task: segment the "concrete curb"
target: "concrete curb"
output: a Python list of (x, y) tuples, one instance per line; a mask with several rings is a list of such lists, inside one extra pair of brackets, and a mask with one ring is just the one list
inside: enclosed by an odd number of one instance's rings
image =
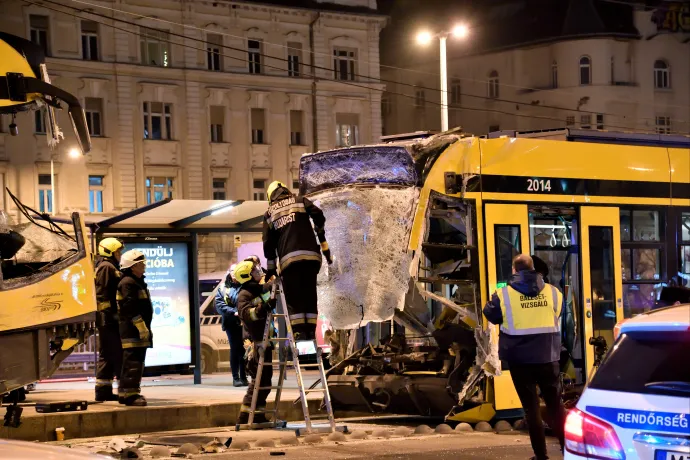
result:
[[(55, 428), (64, 427), (65, 439), (86, 438), (164, 431), (234, 426), (238, 414), (241, 406), (241, 402), (199, 405), (178, 405), (158, 407), (154, 406), (139, 408), (121, 408), (111, 411), (90, 411), (40, 414), (22, 417), (22, 423), (19, 428), (0, 427), (0, 438), (43, 442), (56, 440)], [(293, 405), (291, 400), (284, 400), (280, 402), (279, 418), (288, 421), (303, 420), (301, 405)], [(319, 413), (320, 399), (308, 400), (310, 414)], [(274, 404), (268, 403), (269, 409)]]

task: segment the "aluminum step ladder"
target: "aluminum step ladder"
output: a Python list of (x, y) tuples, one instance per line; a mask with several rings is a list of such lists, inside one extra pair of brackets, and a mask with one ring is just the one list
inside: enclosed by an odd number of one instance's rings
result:
[[(276, 278), (271, 295), (271, 299), (277, 299), (277, 304), (275, 310), (268, 313), (262, 343), (256, 347), (255, 353), (259, 353), (259, 361), (247, 424), (236, 424), (236, 431), (247, 429), (286, 428), (287, 422), (278, 420), (278, 411), (288, 366), (294, 369), (306, 428), (297, 429), (297, 435), (309, 434), (317, 432), (324, 432), (347, 431), (346, 427), (339, 429), (336, 425), (323, 364), (322, 349), (313, 341), (316, 352), (316, 364), (301, 364), (291, 325), (288, 317), (285, 297), (281, 280)], [(267, 414), (273, 414), (273, 420), (266, 423), (254, 423), (259, 390), (276, 390), (275, 400), (273, 409), (264, 411)], [(312, 416), (309, 412), (307, 394), (316, 392), (323, 393), (323, 398), (327, 413), (324, 417)], [(309, 368), (317, 368), (319, 372), (320, 385), (315, 388), (305, 389), (302, 370)], [(271, 366), (279, 371), (277, 385), (260, 387), (261, 377), (265, 366)], [(272, 342), (277, 344), (279, 362), (265, 363), (265, 350)], [(274, 320), (283, 321), (284, 329), (279, 327), (279, 331), (285, 330), (287, 337), (271, 337), (271, 331), (274, 327)], [(328, 418), (328, 427), (314, 427), (312, 421), (316, 418)], [(287, 361), (289, 349), (292, 354), (292, 361)]]

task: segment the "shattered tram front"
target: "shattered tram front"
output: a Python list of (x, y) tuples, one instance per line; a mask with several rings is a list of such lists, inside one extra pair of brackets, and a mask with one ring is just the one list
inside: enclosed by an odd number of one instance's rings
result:
[[(495, 375), (498, 364), (496, 336), (482, 326), (475, 206), (472, 200), (446, 194), (445, 162), (462, 161), (473, 140), (451, 132), (429, 138), (321, 152), (302, 156), (300, 168), (300, 192), (314, 201), (327, 216), (326, 230), (334, 256), (334, 265), (324, 267), (319, 276), (319, 310), (334, 330), (327, 333), (332, 346), (331, 360), (334, 365), (328, 373), (329, 392), (336, 406), (362, 408), (367, 410), (428, 415), (449, 415), (453, 420), (475, 422), (491, 419), (495, 414), (492, 397), (493, 390), (485, 377)], [(387, 323), (391, 332), (379, 342), (358, 346), (357, 330), (370, 323)], [(467, 173), (459, 186), (464, 190), (472, 174), (467, 164)], [(453, 170), (462, 170), (463, 164), (455, 164)]]

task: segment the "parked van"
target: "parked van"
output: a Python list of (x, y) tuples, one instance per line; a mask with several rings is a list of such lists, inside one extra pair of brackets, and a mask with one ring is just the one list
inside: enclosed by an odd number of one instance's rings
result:
[(214, 301), (217, 290), (225, 279), (227, 272), (214, 272), (199, 275), (200, 315), (201, 368), (203, 374), (230, 370), (229, 355), (230, 348), (227, 336), (221, 325), (221, 316), (216, 312)]

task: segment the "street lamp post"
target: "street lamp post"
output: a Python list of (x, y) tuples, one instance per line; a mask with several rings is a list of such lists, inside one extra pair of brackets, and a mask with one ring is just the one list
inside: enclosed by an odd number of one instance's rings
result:
[[(448, 92), (447, 69), (447, 61), (446, 48), (448, 35), (452, 35), (457, 38), (465, 38), (469, 31), (466, 25), (459, 24), (454, 27), (451, 32), (444, 31), (440, 32), (435, 35), (440, 40), (440, 74), (441, 96), (441, 131), (448, 131)], [(434, 37), (429, 31), (423, 31), (418, 34), (417, 39), (419, 43), (425, 45), (429, 43)]]

